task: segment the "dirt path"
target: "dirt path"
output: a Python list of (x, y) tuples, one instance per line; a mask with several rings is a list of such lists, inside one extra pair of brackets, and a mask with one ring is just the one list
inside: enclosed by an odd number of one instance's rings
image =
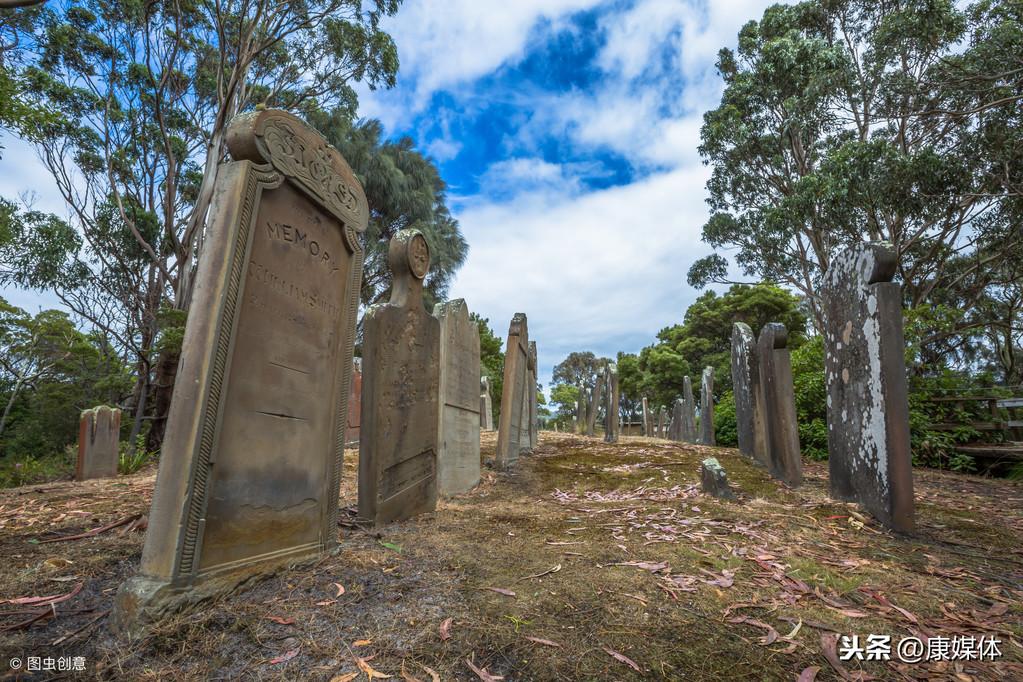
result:
[[(143, 536), (134, 517), (148, 512), (153, 473), (100, 482), (53, 484), (0, 492), (0, 600), (74, 595), (53, 605), (47, 617), (25, 625), (40, 609), (32, 604), (0, 603), (0, 672), (13, 656), (83, 656), (87, 671), (69, 679), (154, 679), (365, 680), (374, 671), (400, 679), (478, 680), (490, 674), (509, 680), (677, 679), (698, 680), (794, 680), (819, 668), (815, 679), (1023, 679), (1023, 485), (936, 472), (916, 473), (919, 533), (911, 539), (895, 537), (826, 495), (826, 465), (807, 463), (805, 486), (788, 491), (732, 451), (629, 437), (614, 446), (593, 439), (544, 433), (539, 450), (508, 474), (486, 471), (483, 484), (472, 493), (442, 504), (437, 512), (372, 533), (343, 527), (340, 553), (309, 568), (276, 576), (162, 626), (141, 642), (118, 643), (107, 634), (104, 615), (118, 586), (138, 565)], [(998, 663), (964, 661), (917, 664), (840, 661), (832, 654), (838, 634), (908, 636), (995, 635), (1003, 655)], [(700, 459), (717, 455), (741, 495), (738, 503), (725, 503), (699, 494), (697, 472)], [(347, 453), (341, 504), (354, 505), (357, 456)], [(120, 521), (124, 524), (91, 537), (52, 544), (43, 540), (86, 532)], [(494, 437), (487, 433), (483, 453), (493, 456)]]

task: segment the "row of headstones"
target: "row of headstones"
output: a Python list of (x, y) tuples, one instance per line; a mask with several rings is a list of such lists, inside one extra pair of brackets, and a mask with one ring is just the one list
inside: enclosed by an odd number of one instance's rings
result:
[[(430, 248), (419, 230), (401, 230), (390, 241), (387, 258), (392, 277), (390, 301), (370, 307), (364, 314), (361, 373), (352, 370), (363, 256), (359, 235), (368, 225), (369, 208), (362, 188), (344, 158), (303, 121), (283, 111), (262, 110), (234, 118), (225, 139), (232, 159), (219, 168), (164, 441), (139, 573), (120, 589), (110, 624), (124, 632), (230, 589), (252, 576), (324, 555), (337, 547), (343, 448), (355, 436), (359, 441), (358, 516), (362, 523), (381, 524), (435, 508), (438, 492), (452, 494), (471, 488), (480, 480), (480, 430), (483, 426), (479, 334), (462, 299), (437, 306), (432, 314), (424, 308), (423, 293), (430, 262)], [(525, 315), (516, 313), (509, 332), (496, 460), (502, 468), (536, 445), (536, 345), (528, 339)], [(354, 391), (361, 397), (357, 408), (348, 404)]]
[[(915, 526), (903, 328), (901, 287), (892, 281), (896, 268), (894, 252), (887, 243), (868, 243), (849, 248), (832, 261), (821, 293), (825, 312), (825, 374), (827, 393), (829, 479), (832, 497), (859, 503), (886, 526), (908, 532)], [(740, 452), (769, 469), (771, 475), (791, 486), (800, 485), (802, 477), (798, 426), (787, 330), (781, 323), (767, 323), (756, 339), (748, 324), (733, 324), (731, 366)]]
[(583, 384), (578, 387), (580, 398), (575, 404), (576, 411), (573, 417), (573, 431), (581, 435), (594, 436), (596, 431), (596, 424), (599, 411), (603, 408), (604, 414), (603, 432), (605, 442), (618, 442), (620, 431), (620, 421), (619, 417), (620, 395), (617, 365), (615, 362), (607, 362), (597, 370), (596, 376), (592, 377), (593, 389)]
[(715, 445), (713, 406), (713, 368), (708, 367), (703, 370), (701, 381), (701, 396), (698, 420), (690, 376), (683, 376), (683, 397), (676, 398), (670, 418), (667, 409), (663, 404), (656, 414), (650, 409), (647, 398), (643, 397), (641, 401), (644, 435), (676, 441), (709, 445)]

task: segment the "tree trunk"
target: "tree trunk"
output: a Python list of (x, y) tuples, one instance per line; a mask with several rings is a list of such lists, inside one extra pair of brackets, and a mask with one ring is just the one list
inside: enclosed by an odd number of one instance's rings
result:
[(150, 430), (148, 434), (146, 446), (149, 451), (156, 452), (161, 448), (165, 432), (178, 366), (179, 352), (163, 351), (160, 355), (157, 362), (155, 379), (153, 383), (153, 418)]
[(9, 415), (17, 396), (21, 390), (22, 384), (22, 380), (19, 378), (12, 390), (12, 392), (2, 415), (0, 418), (0, 437), (3, 434)]
[(149, 371), (147, 365), (140, 376), (140, 386), (138, 396), (136, 403), (133, 424), (129, 439), (128, 448), (129, 457), (134, 457), (136, 450), (136, 446), (146, 408), (149, 384)]

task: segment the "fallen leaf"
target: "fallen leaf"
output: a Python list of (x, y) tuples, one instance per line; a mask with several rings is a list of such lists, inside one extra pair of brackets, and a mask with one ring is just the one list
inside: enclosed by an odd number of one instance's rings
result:
[(558, 643), (550, 640), (528, 636), (526, 636), (525, 639), (540, 644), (547, 646), (560, 648), (562, 646)]
[(421, 666), (431, 677), (431, 682), (441, 682), (440, 678), (436, 671), (429, 667), (421, 664)]
[(638, 672), (643, 672), (636, 662), (624, 655), (605, 646), (603, 650), (617, 660), (629, 666)]
[(402, 662), (400, 673), (401, 678), (405, 682), (422, 682), (420, 679), (412, 675), (406, 671), (404, 662)]
[(351, 682), (359, 676), (360, 672), (352, 672), (334, 676), (330, 680), (330, 682)]
[(562, 567), (561, 564), (558, 564), (553, 567), (542, 572), (535, 574), (526, 576), (519, 579), (519, 581), (536, 578), (555, 573), (560, 571)]
[(316, 602), (315, 606), (316, 605), (319, 606), (326, 606), (331, 605), (336, 603), (336, 600), (326, 600), (324, 601)]
[(582, 541), (576, 541), (572, 542), (562, 541), (555, 541), (547, 540), (545, 544), (550, 545), (558, 546), (573, 545), (586, 544)]
[(453, 622), (453, 619), (449, 617), (442, 622), (439, 628), (439, 634), (442, 641), (445, 641), (451, 638), (450, 629)]
[(818, 673), (820, 672), (820, 668), (817, 666), (809, 666), (802, 670), (802, 671), (799, 675), (796, 682), (814, 682)]
[(43, 563), (46, 566), (50, 568), (63, 568), (71, 565), (75, 562), (64, 558), (57, 557), (53, 557), (45, 560)]
[(402, 548), (400, 545), (393, 543), (381, 540), (379, 541), (380, 545), (395, 552), (400, 554), (402, 552)]
[(496, 682), (505, 678), (502, 676), (497, 676), (490, 673), (484, 668), (480, 668), (473, 664), (471, 660), (467, 658), (465, 661), (472, 671), (484, 682)]
[(503, 595), (512, 597), (516, 597), (516, 593), (513, 591), (505, 588), (489, 587), (484, 587), (483, 589), (495, 592)]
[(782, 639), (791, 641), (800, 630), (803, 624), (801, 619), (794, 628), (789, 634), (782, 638)]
[(622, 562), (611, 564), (615, 566), (630, 566), (653, 572), (658, 572), (663, 571), (669, 568), (668, 562), (662, 562), (658, 563), (641, 561), (631, 561), (629, 562)]
[(336, 597), (339, 597), (345, 594), (345, 588), (339, 583), (332, 583), (336, 589)]
[(298, 647), (287, 652), (277, 657), (270, 660), (268, 664), (274, 665), (286, 662), (291, 660), (299, 654), (301, 647)]
[(295, 620), (291, 618), (286, 618), (279, 616), (267, 616), (266, 619), (283, 625), (291, 625), (295, 623)]
[(366, 646), (372, 643), (372, 639), (360, 639), (353, 642), (353, 646), (359, 647)]
[(358, 666), (367, 676), (369, 680), (376, 679), (390, 679), (392, 676), (383, 673), (372, 668), (366, 661), (367, 659), (356, 657), (356, 662)]

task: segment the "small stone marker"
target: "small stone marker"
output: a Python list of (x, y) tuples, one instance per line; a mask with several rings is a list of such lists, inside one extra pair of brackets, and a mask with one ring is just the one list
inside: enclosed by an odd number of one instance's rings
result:
[(482, 431), (493, 431), (494, 429), (492, 398), (490, 378), (486, 376), (481, 376), (480, 381), (480, 427)]
[(837, 255), (826, 274), (824, 290), (825, 320), (825, 363), (827, 391), (830, 488), (834, 498), (858, 502), (885, 525), (899, 531), (913, 531), (915, 512), (910, 444), (901, 287), (892, 281), (898, 265), (892, 247), (885, 243), (871, 243), (854, 246)]
[[(502, 395), (502, 407), (499, 420), (499, 428), (496, 452), (496, 465), (502, 469), (511, 466), (523, 452), (530, 451), (531, 441), (529, 426), (529, 402), (527, 388), (529, 377), (529, 350), (528, 327), (526, 315), (522, 313), (515, 313), (510, 324), (506, 348)], [(573, 432), (578, 432), (574, 423)]]
[(530, 341), (528, 359), (528, 389), (529, 409), (528, 413), (529, 421), (528, 429), (529, 437), (529, 450), (531, 451), (537, 447), (538, 443), (538, 431), (539, 429), (538, 412), (537, 368), (538, 356), (536, 341)]
[(462, 298), (435, 305), (434, 315), (440, 321), (440, 403), (438, 429), (437, 478), (438, 495), (452, 496), (473, 489), (480, 481), (480, 402), (478, 396), (480, 369), (480, 343), (478, 326), (471, 320), (467, 306)]
[(757, 349), (760, 383), (764, 395), (765, 416), (765, 430), (769, 470), (773, 476), (791, 486), (798, 486), (802, 480), (800, 450), (790, 354), (787, 344), (788, 335), (786, 327), (779, 323), (767, 323), (760, 332)]
[(705, 445), (715, 445), (715, 438), (713, 412), (713, 367), (707, 367), (703, 369), (701, 385), (701, 400), (700, 419), (701, 437), (700, 442)]
[(345, 441), (347, 447), (357, 446), (360, 439), (361, 415), (362, 371), (362, 358), (354, 358), (348, 401), (348, 414)]
[(684, 442), (693, 443), (697, 442), (697, 435), (695, 411), (696, 409), (690, 376), (683, 376), (683, 421), (681, 425), (682, 439)]
[(81, 412), (75, 479), (79, 481), (96, 478), (107, 478), (116, 477), (118, 473), (121, 409), (99, 406)]
[(701, 464), (701, 488), (703, 492), (718, 498), (729, 500), (734, 500), (736, 497), (728, 482), (726, 473), (716, 458), (711, 457), (703, 460)]
[(587, 436), (595, 436), (595, 430), (597, 415), (603, 399), (604, 378), (603, 368), (599, 368), (595, 378), (589, 412), (587, 416), (588, 421), (587, 426)]
[(182, 348), (139, 573), (124, 584), (116, 597), (110, 625), (119, 632), (134, 632), (145, 622), (219, 594), (258, 574), (318, 556), (335, 548), (338, 535), (338, 503), (363, 253), (358, 234), (366, 229), (369, 214), (364, 192), (344, 159), (320, 134), (289, 113), (265, 109), (237, 116), (230, 124), (225, 138), (232, 160), (219, 167)]
[(363, 418), (358, 481), (358, 515), (364, 521), (377, 526), (435, 509), (437, 496), (440, 347), (440, 322), (424, 308), (423, 281), (429, 269), (430, 251), (425, 238), (418, 230), (407, 229), (398, 232), (389, 240), (388, 263), (393, 276), (389, 303), (369, 307), (363, 319)]
[(643, 421), (643, 435), (647, 437), (653, 437), (652, 420), (648, 404), (648, 399), (644, 396), (641, 400), (642, 415)]
[(667, 437), (666, 429), (667, 425), (667, 413), (666, 406), (661, 405), (658, 413), (657, 432), (657, 436), (662, 439), (666, 439)]
[(742, 454), (753, 459), (758, 464), (768, 466), (765, 416), (764, 395), (760, 382), (760, 377), (756, 339), (749, 325), (737, 321), (733, 326), (731, 342), (731, 371), (733, 383), (739, 449)]
[(618, 373), (616, 363), (611, 362), (607, 366), (605, 373), (606, 377), (605, 393), (606, 397), (605, 434), (604, 441), (611, 443), (618, 442), (620, 425), (619, 420), (619, 405), (620, 401)]

